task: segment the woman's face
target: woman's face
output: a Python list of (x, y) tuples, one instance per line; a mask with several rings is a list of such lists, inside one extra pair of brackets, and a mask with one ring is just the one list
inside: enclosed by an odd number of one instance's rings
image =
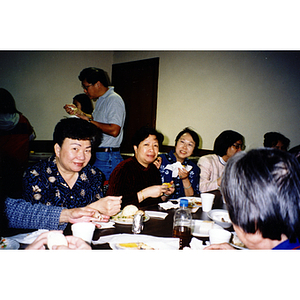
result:
[(191, 156), (195, 147), (195, 143), (192, 137), (189, 133), (184, 133), (179, 139), (175, 147), (175, 156), (177, 159), (177, 161), (183, 162), (185, 158)]
[(156, 136), (154, 135), (149, 135), (146, 139), (141, 142), (138, 146), (134, 146), (135, 156), (139, 163), (145, 167), (148, 167), (149, 164), (153, 162), (157, 158), (159, 150), (159, 144)]
[(88, 140), (78, 140), (67, 138), (63, 141), (61, 148), (57, 143), (54, 147), (56, 156), (57, 165), (60, 171), (65, 172), (78, 172), (87, 165), (91, 158), (91, 142)]
[(243, 144), (242, 140), (238, 140), (240, 141), (237, 141), (231, 146), (227, 149), (227, 155), (226, 153), (227, 159), (228, 159), (234, 155), (238, 152), (240, 152), (242, 150)]

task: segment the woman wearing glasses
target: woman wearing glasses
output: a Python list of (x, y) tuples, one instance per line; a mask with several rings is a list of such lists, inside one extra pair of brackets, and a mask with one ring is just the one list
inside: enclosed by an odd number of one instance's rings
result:
[(218, 189), (221, 183), (222, 175), (226, 165), (228, 159), (234, 155), (238, 152), (245, 149), (244, 142), (244, 137), (240, 133), (230, 130), (226, 130), (221, 133), (215, 140), (213, 150), (214, 154), (211, 154), (200, 157), (200, 158), (197, 164), (200, 169), (200, 182), (199, 186), (200, 192), (206, 192)]

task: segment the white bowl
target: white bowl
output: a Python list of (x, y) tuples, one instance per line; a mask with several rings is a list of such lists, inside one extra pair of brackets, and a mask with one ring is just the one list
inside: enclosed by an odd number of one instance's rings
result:
[(232, 224), (232, 223), (229, 216), (228, 211), (223, 209), (216, 209), (209, 211), (207, 214), (213, 221), (224, 228), (229, 228)]

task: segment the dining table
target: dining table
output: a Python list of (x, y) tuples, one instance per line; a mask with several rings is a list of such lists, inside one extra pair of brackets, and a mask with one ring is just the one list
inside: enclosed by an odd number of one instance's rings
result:
[[(162, 212), (168, 214), (163, 218), (152, 216), (145, 222), (143, 222), (143, 228), (140, 234), (152, 237), (169, 238), (173, 237), (173, 218), (176, 208), (172, 208), (166, 210), (162, 208), (157, 204), (141, 208), (145, 211), (156, 212)], [(92, 241), (98, 241), (101, 237), (122, 234), (132, 234), (132, 224), (126, 224), (114, 223), (112, 227), (108, 228), (95, 228), (91, 245), (92, 250), (111, 250), (110, 243), (95, 243)], [(226, 205), (223, 200), (220, 190), (208, 191), (215, 195), (212, 210), (217, 209), (222, 209), (226, 210)], [(211, 221), (211, 219), (208, 212), (203, 212), (201, 204), (194, 213), (192, 209), (192, 220), (204, 220)], [(10, 228), (6, 237), (8, 237), (19, 234), (32, 233), (36, 231), (32, 229), (31, 230), (12, 228)], [(66, 227), (63, 231), (64, 235), (72, 235), (71, 223), (68, 223)], [(191, 236), (194, 238), (201, 240), (204, 246), (210, 237), (206, 236)], [(21, 242), (19, 249), (25, 249), (28, 245)], [(232, 225), (231, 227), (225, 229), (229, 231), (233, 231)]]
[[(172, 208), (172, 209), (165, 210), (156, 204), (157, 205), (151, 205), (143, 208), (144, 211), (151, 211), (164, 212), (168, 215), (164, 218), (160, 218), (152, 217), (146, 222), (144, 222), (143, 230), (140, 234), (153, 236), (158, 237), (173, 237), (173, 217), (176, 209)], [(132, 234), (132, 226), (127, 224), (121, 224), (115, 223), (113, 228), (95, 229), (93, 237), (93, 241), (97, 241), (100, 238), (104, 236), (120, 234)], [(220, 190), (216, 190), (208, 192), (215, 195), (213, 204), (212, 209), (226, 209), (226, 205), (223, 200)], [(196, 212), (192, 213), (193, 220), (204, 220), (211, 221), (210, 217), (209, 217), (207, 212), (202, 211), (201, 205)], [(93, 244), (92, 242), (91, 246), (93, 250), (100, 250), (102, 249), (111, 250), (109, 243), (99, 244)], [(64, 235), (72, 235), (71, 224), (68, 224), (64, 231)], [(200, 237), (196, 236), (197, 239), (202, 240), (204, 245), (209, 240), (209, 236)], [(232, 227), (228, 228), (225, 230), (233, 231)]]

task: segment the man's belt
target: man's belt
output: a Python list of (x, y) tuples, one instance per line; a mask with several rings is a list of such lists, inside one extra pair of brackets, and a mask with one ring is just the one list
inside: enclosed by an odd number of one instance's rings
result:
[(120, 148), (114, 148), (110, 147), (104, 148), (106, 147), (101, 147), (97, 149), (96, 152), (119, 152), (120, 150)]

